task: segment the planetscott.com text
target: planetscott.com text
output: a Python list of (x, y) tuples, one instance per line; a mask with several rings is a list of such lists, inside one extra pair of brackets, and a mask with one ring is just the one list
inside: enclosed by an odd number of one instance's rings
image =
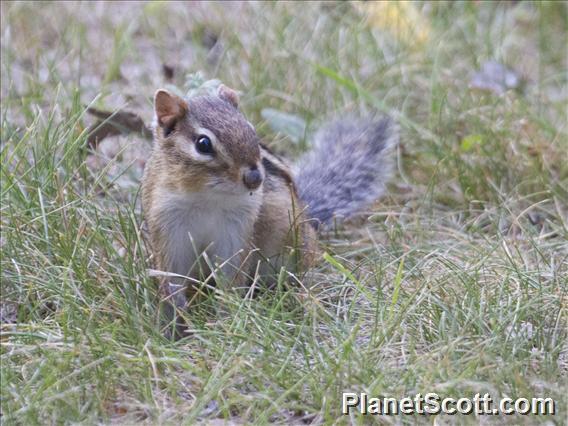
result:
[(483, 394), (477, 393), (472, 397), (452, 398), (442, 398), (436, 393), (417, 394), (412, 397), (407, 397), (398, 399), (385, 397), (372, 397), (365, 393), (344, 392), (342, 396), (342, 413), (346, 415), (356, 413), (367, 415), (430, 414), (434, 415), (443, 413), (451, 415), (455, 414), (496, 415), (502, 414), (509, 415), (515, 414), (528, 415), (554, 415), (556, 407), (555, 401), (551, 398), (521, 398), (513, 399), (506, 397), (495, 400), (487, 393)]

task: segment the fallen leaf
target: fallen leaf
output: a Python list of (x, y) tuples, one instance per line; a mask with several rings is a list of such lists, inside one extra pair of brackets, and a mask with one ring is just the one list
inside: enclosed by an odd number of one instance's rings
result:
[(395, 38), (413, 46), (421, 46), (428, 40), (430, 29), (429, 23), (412, 2), (399, 2), (380, 1), (376, 2), (355, 2), (353, 3), (358, 10), (366, 15), (368, 25), (384, 30), (392, 34)]
[(89, 147), (95, 149), (100, 141), (109, 136), (121, 134), (127, 134), (133, 132), (139, 132), (143, 137), (150, 139), (153, 135), (150, 129), (138, 115), (132, 112), (126, 111), (116, 111), (114, 112), (104, 111), (91, 107), (87, 108), (88, 113), (98, 118), (100, 120), (89, 127), (88, 140)]
[(170, 81), (174, 78), (175, 72), (175, 68), (172, 66), (167, 64), (163, 64), (162, 67), (162, 72), (166, 80)]
[(484, 63), (480, 70), (473, 75), (470, 81), (470, 88), (492, 92), (497, 94), (501, 94), (508, 90), (517, 88), (520, 84), (520, 79), (517, 74), (500, 63), (495, 61), (489, 61)]
[(3, 301), (0, 301), (0, 324), (17, 324), (17, 306), (15, 303)]
[(205, 27), (202, 32), (201, 37), (201, 42), (203, 46), (210, 50), (217, 44), (219, 38), (217, 34), (209, 28)]

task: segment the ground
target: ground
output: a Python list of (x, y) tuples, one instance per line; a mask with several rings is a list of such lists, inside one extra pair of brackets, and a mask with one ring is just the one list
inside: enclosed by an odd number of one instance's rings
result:
[[(2, 282), (1, 411), (5, 424), (83, 423), (210, 424), (278, 423), (285, 424), (381, 423), (562, 423), (566, 420), (568, 360), (566, 304), (568, 285), (567, 5), (563, 2), (489, 2), (411, 3), (385, 9), (385, 3), (109, 3), (1, 3), (1, 278)], [(364, 217), (322, 235), (323, 260), (309, 275), (252, 299), (220, 289), (190, 311), (192, 336), (176, 343), (161, 335), (156, 318), (157, 295), (141, 233), (138, 183), (152, 142), (137, 133), (109, 136), (97, 145), (86, 143), (93, 119), (86, 111), (89, 106), (105, 111), (128, 110), (151, 123), (153, 93), (159, 87), (189, 88), (196, 74), (221, 80), (240, 92), (241, 108), (270, 147), (294, 160), (309, 147), (310, 135), (324, 120), (346, 114), (388, 113), (399, 122), (401, 134), (396, 173), (385, 196)], [(428, 392), (456, 398), (488, 393), (494, 398), (549, 397), (556, 399), (555, 416), (383, 416), (374, 418), (340, 414), (342, 391), (400, 398)]]

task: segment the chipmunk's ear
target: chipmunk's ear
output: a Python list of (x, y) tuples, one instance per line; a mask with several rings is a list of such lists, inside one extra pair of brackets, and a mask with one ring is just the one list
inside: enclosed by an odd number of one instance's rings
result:
[(178, 119), (182, 117), (187, 113), (188, 109), (187, 103), (180, 97), (171, 93), (164, 89), (160, 89), (155, 93), (154, 100), (155, 114), (159, 125), (164, 128), (172, 128)]
[(232, 104), (235, 108), (239, 108), (238, 107), (239, 100), (237, 92), (222, 84), (218, 87), (218, 89), (217, 93), (220, 98), (225, 100)]

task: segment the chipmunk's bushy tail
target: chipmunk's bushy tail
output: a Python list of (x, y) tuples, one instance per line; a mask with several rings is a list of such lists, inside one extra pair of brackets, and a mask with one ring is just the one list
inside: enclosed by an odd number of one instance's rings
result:
[(394, 149), (398, 142), (398, 128), (390, 118), (385, 117), (377, 119), (342, 119), (331, 122), (319, 130), (313, 142), (313, 149), (300, 160), (297, 168), (296, 179), (299, 197), (307, 206), (307, 215), (323, 224), (328, 224), (333, 217), (348, 218), (361, 212), (384, 193), (386, 183), (393, 172)]

